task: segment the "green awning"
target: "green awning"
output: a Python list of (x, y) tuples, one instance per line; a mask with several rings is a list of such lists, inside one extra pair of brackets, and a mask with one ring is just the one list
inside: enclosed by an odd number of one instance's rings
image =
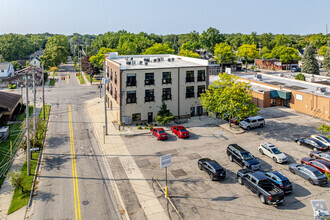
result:
[(289, 99), (291, 99), (291, 92), (287, 91), (272, 90), (271, 92), (270, 90), (270, 97), (273, 98)]

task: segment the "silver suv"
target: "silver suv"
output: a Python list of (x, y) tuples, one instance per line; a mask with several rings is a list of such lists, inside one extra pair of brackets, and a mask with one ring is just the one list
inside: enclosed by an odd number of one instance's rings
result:
[(254, 116), (256, 117), (250, 117), (240, 122), (239, 126), (244, 129), (249, 130), (253, 128), (260, 127), (260, 128), (264, 126), (265, 125), (265, 121), (263, 117), (259, 116)]

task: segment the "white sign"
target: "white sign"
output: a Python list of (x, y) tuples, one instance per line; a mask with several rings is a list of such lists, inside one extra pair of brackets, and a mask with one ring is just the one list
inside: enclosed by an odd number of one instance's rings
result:
[(107, 84), (110, 83), (110, 79), (108, 78), (103, 78), (102, 81), (103, 84)]
[(296, 99), (302, 101), (303, 101), (303, 96), (298, 94), (296, 94)]
[(171, 154), (166, 154), (168, 155), (161, 156), (160, 159), (160, 167), (163, 168), (171, 166)]
[(327, 207), (325, 200), (311, 200), (311, 202), (313, 209), (314, 213), (314, 217), (317, 219), (324, 219), (325, 217), (329, 217), (330, 215), (330, 214)]

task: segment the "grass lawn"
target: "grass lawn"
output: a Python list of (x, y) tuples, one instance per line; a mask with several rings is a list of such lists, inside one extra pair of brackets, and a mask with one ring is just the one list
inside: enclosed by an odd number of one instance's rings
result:
[[(19, 137), (17, 142), (14, 142), (21, 133), (21, 125), (26, 116), (25, 112), (24, 112), (17, 117), (16, 121), (20, 123), (16, 123), (9, 125), (10, 136), (5, 141), (1, 142), (0, 143), (0, 168), (0, 174), (4, 172), (6, 172), (7, 166), (3, 166), (6, 164), (10, 161), (11, 158), (10, 153), (10, 142), (12, 142), (12, 153), (14, 154), (16, 151), (18, 147), (18, 143), (20, 139)], [(31, 116), (33, 112), (33, 106), (29, 106), (29, 115)], [(5, 176), (4, 176), (0, 178), (0, 189), (5, 178)]]
[(85, 84), (85, 82), (84, 78), (80, 73), (78, 76), (80, 84)]
[(50, 79), (49, 86), (54, 86), (55, 84), (55, 79), (51, 78)]
[[(89, 74), (84, 73), (88, 81), (91, 83), (91, 78)], [(93, 75), (93, 82), (99, 82), (102, 80), (97, 80)]]
[[(29, 177), (27, 174), (27, 162), (25, 161), (20, 174), (24, 179), (23, 188), (24, 188), (24, 192), (22, 194), (20, 189), (19, 188), (15, 189), (14, 194), (8, 211), (8, 215), (23, 207), (28, 204), (29, 200), (29, 196), (30, 194), (36, 168), (37, 165), (40, 152), (34, 152), (32, 153), (31, 166), (31, 174)], [(45, 107), (46, 111), (46, 118), (42, 123), (42, 129), (38, 131), (38, 134), (42, 134), (42, 138), (46, 128), (48, 116), (49, 116), (49, 110), (50, 106), (46, 105)], [(43, 119), (43, 110), (42, 110), (39, 117)]]

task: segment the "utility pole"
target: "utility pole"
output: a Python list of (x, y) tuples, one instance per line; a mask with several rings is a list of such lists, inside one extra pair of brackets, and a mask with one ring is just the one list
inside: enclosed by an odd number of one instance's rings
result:
[(28, 76), (26, 73), (25, 78), (26, 95), (26, 121), (27, 137), (27, 175), (29, 176), (31, 172), (30, 161), (30, 141), (29, 124), (29, 110), (28, 93), (28, 79), (27, 81)]
[(104, 102), (105, 118), (105, 135), (108, 135), (108, 130), (107, 115), (107, 109), (106, 105), (107, 99), (106, 88), (108, 78), (107, 80), (106, 75), (106, 71), (105, 73), (106, 68), (105, 66), (106, 62), (103, 63), (104, 80)]
[(44, 88), (44, 83), (45, 85), (44, 78), (44, 67), (42, 64), (42, 93), (43, 107), (43, 118), (45, 121), (45, 103)]
[[(33, 135), (34, 141), (36, 138), (36, 132), (37, 134), (36, 129), (36, 93), (35, 78), (36, 73), (35, 71), (31, 74), (33, 74), (33, 90), (34, 98), (33, 103), (34, 101), (33, 108), (33, 120), (34, 118), (33, 131), (34, 131)], [(35, 141), (34, 142), (35, 144)]]

